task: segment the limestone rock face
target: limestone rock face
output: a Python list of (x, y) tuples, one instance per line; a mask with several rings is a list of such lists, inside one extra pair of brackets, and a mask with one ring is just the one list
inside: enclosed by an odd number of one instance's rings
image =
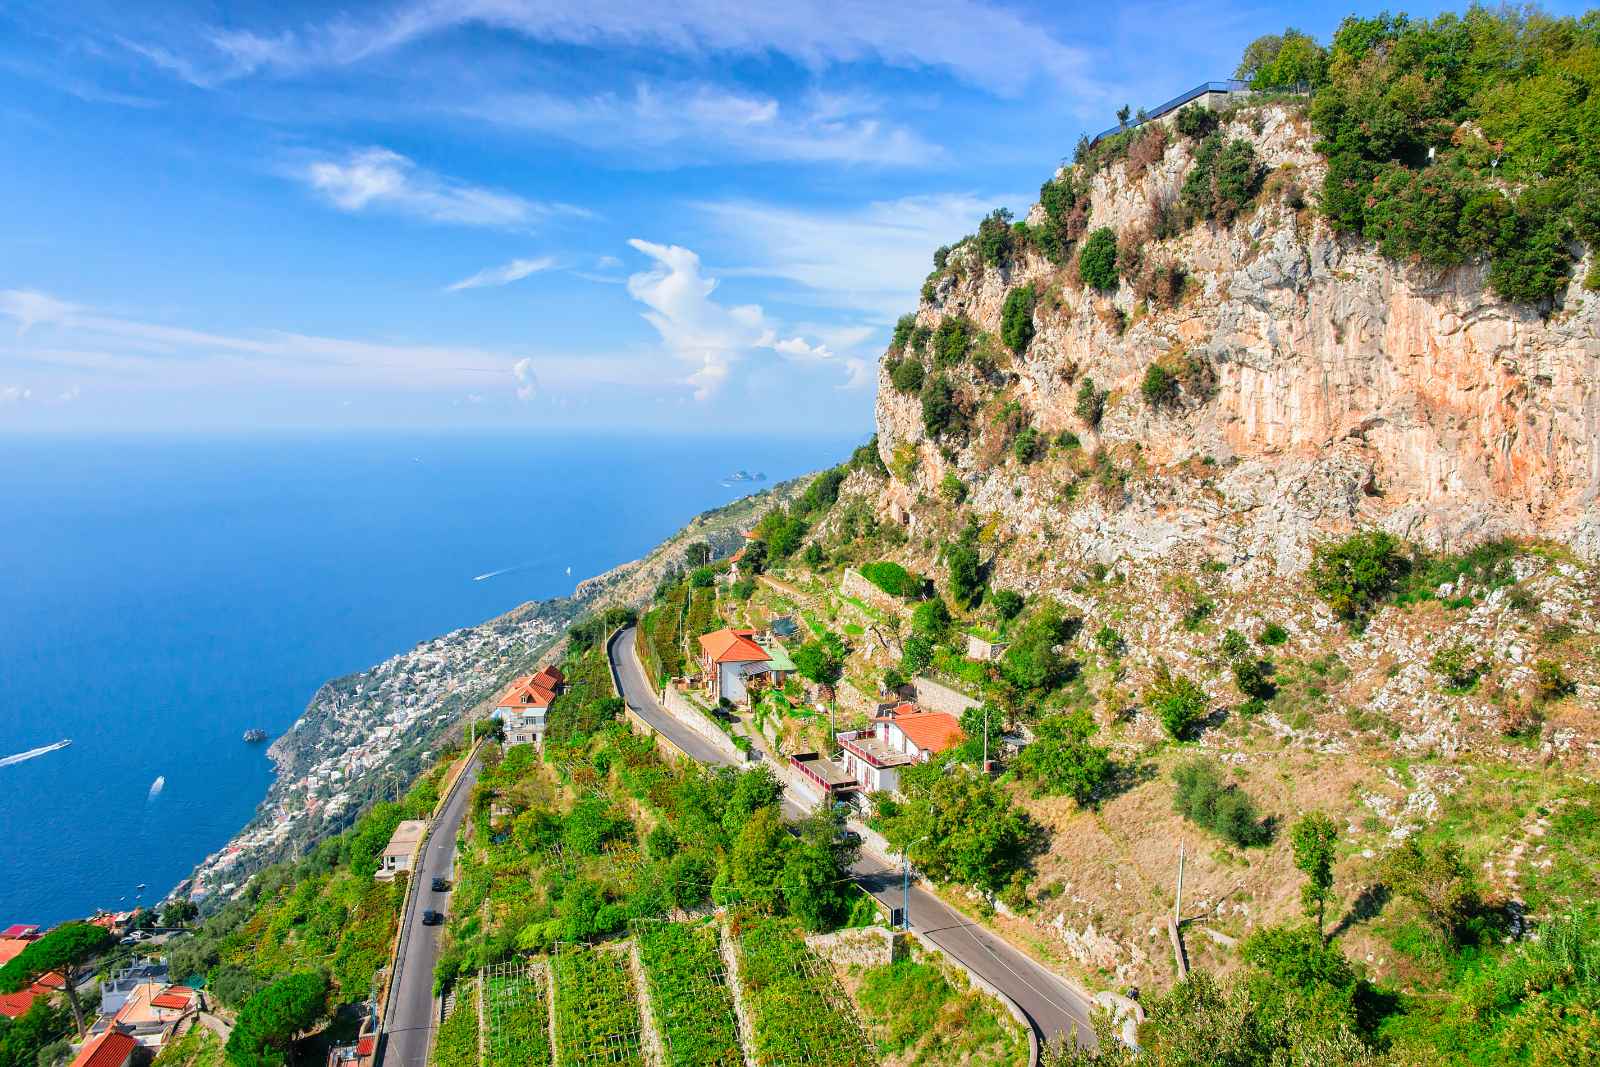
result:
[[(1317, 539), (1372, 523), (1433, 547), (1456, 548), (1496, 535), (1529, 535), (1564, 541), (1584, 558), (1600, 558), (1600, 295), (1581, 286), (1591, 252), (1553, 309), (1506, 303), (1487, 288), (1484, 263), (1436, 271), (1386, 260), (1369, 243), (1335, 235), (1305, 202), (1320, 186), (1323, 166), (1304, 120), (1281, 108), (1265, 108), (1224, 131), (1250, 140), (1271, 172), (1255, 207), (1228, 225), (1203, 223), (1165, 241), (1152, 238), (1153, 204), (1174, 203), (1192, 160), (1192, 144), (1174, 136), (1161, 158), (1143, 168), (1120, 162), (1094, 177), (1089, 225), (1133, 234), (1144, 264), (1178, 263), (1188, 278), (1175, 307), (1138, 298), (1126, 275), (1115, 293), (1096, 293), (1031, 251), (1006, 269), (983, 266), (970, 244), (951, 254), (954, 267), (916, 312), (922, 325), (961, 313), (997, 338), (1007, 291), (1031, 283), (1037, 293), (1034, 340), (1019, 356), (990, 341), (988, 357), (946, 370), (973, 428), (962, 443), (926, 439), (918, 396), (899, 394), (882, 372), (877, 407), (880, 452), (896, 475), (882, 502), (887, 512), (916, 525), (914, 502), (952, 472), (968, 484), (970, 502), (1018, 537), (1041, 525), (1069, 538), (1067, 553), (1109, 564), (1191, 546), (1253, 569), (1298, 570)], [(1049, 437), (1068, 429), (1081, 438), (1085, 455), (1101, 448), (1133, 473), (1121, 486), (1063, 499), (1060, 454), (1026, 467), (1010, 456), (1001, 439), (1025, 422)], [(1176, 404), (1153, 408), (1139, 396), (1143, 374), (1157, 360), (1195, 371)], [(1109, 393), (1101, 425), (1091, 429), (1073, 412), (1076, 393), (1086, 377)], [(1015, 403), (1009, 426), (997, 429), (1006, 403)]]

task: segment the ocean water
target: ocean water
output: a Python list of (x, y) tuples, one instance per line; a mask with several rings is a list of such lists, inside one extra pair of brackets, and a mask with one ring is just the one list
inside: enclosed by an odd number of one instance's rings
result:
[(718, 484), (736, 468), (766, 472), (769, 483), (842, 460), (862, 438), (785, 438), (367, 434), (321, 436), (122, 438), (0, 437), (0, 759), (70, 737), (72, 746), (0, 767), (0, 922), (47, 923), (133, 903), (158, 899), (248, 820), (272, 779), (264, 745), (244, 745), (241, 732), (257, 725), (276, 737), (294, 721), (321, 681), (367, 667), (446, 630), (482, 621), (526, 601), (568, 593), (577, 581), (645, 552), (697, 513), (760, 487)]

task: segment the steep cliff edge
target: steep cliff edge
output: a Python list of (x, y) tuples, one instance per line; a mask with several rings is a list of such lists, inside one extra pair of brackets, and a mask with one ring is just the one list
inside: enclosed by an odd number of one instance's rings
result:
[[(1169, 132), (1150, 161), (1123, 160), (1078, 181), (1089, 227), (1108, 227), (1118, 235), (1119, 284), (1101, 291), (1082, 282), (1076, 260), (1058, 267), (1037, 247), (1022, 242), (1006, 264), (986, 263), (976, 240), (954, 248), (915, 314), (920, 327), (963, 316), (982, 332), (973, 357), (941, 368), (937, 352), (926, 359), (929, 375), (944, 375), (969, 433), (935, 439), (925, 427), (923, 398), (891, 380), (899, 359), (924, 357), (892, 349), (881, 367), (877, 417), (881, 455), (899, 475), (884, 501), (916, 528), (916, 495), (932, 493), (952, 472), (967, 485), (976, 506), (999, 513), (1014, 537), (1054, 528), (1070, 540), (1055, 545), (1059, 568), (1157, 555), (1187, 546), (1254, 570), (1301, 570), (1314, 540), (1371, 523), (1432, 547), (1451, 548), (1503, 534), (1564, 541), (1585, 558), (1600, 556), (1600, 297), (1575, 280), (1546, 312), (1499, 299), (1487, 287), (1483, 263), (1439, 270), (1389, 261), (1368, 242), (1336, 235), (1305, 201), (1325, 170), (1308, 122), (1292, 105), (1235, 111), (1219, 132), (1252, 145), (1265, 173), (1254, 203), (1229, 222), (1206, 220), (1165, 238), (1201, 141)], [(1027, 467), (1007, 450), (1025, 426), (1050, 440), (1067, 430), (1127, 477), (1100, 477), (1101, 491), (1066, 498), (1058, 491), (1073, 456)], [(999, 342), (1008, 295), (1026, 285), (1033, 289), (1032, 339), (1018, 354)], [(1179, 382), (1170, 398), (1151, 404), (1140, 389), (1154, 364)], [(1098, 426), (1075, 410), (1085, 381), (1106, 394)], [(1027, 219), (1035, 228), (1048, 220), (1038, 204)]]

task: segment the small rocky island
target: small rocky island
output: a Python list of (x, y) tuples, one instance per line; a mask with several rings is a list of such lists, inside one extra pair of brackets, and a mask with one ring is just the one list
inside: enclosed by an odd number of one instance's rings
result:
[(265, 730), (258, 728), (250, 728), (245, 731), (243, 735), (243, 741), (247, 743), (259, 743), (267, 740), (268, 735)]

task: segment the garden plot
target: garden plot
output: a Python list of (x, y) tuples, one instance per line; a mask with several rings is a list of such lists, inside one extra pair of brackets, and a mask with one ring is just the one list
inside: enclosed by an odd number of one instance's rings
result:
[(877, 1062), (848, 998), (830, 967), (808, 950), (797, 927), (790, 920), (764, 919), (748, 923), (739, 936), (739, 978), (754, 1034), (755, 1058), (762, 1067), (801, 1067), (806, 1064), (827, 1067), (866, 1067)]
[(650, 995), (650, 1003), (668, 1067), (737, 1067), (742, 1064), (733, 996), (718, 947), (716, 926), (641, 920), (633, 928)]
[(482, 972), (481, 979), (484, 983), (485, 1055), (484, 1067), (533, 1067), (550, 1064), (549, 1007), (545, 969), (540, 965), (516, 962), (496, 964)]
[(605, 1064), (644, 1067), (641, 1018), (628, 955), (622, 950), (563, 946), (552, 962), (554, 992), (557, 1060), (560, 1067), (598, 1067)]

